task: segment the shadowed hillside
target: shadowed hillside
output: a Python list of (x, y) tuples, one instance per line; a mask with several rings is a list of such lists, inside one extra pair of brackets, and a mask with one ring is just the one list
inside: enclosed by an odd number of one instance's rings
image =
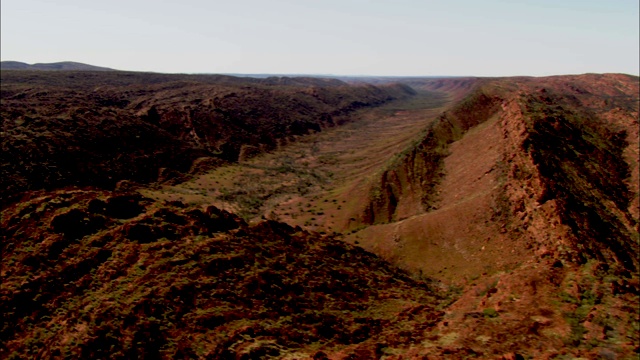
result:
[(57, 72), (53, 73), (11, 71), (2, 73), (2, 145), (0, 186), (4, 189), (1, 200), (26, 190), (37, 189), (52, 189), (70, 185), (112, 187), (120, 180), (147, 182), (157, 180), (160, 168), (167, 168), (182, 172), (188, 171), (195, 158), (212, 157), (209, 163), (215, 164), (221, 160), (236, 162), (240, 156), (248, 157), (273, 148), (279, 143), (290, 141), (293, 137), (348, 121), (348, 116), (356, 110), (411, 96), (413, 92), (409, 87), (399, 85), (371, 86), (349, 86), (337, 80), (311, 79), (304, 78), (289, 80), (278, 78), (254, 79), (223, 76), (193, 76), (131, 73)]

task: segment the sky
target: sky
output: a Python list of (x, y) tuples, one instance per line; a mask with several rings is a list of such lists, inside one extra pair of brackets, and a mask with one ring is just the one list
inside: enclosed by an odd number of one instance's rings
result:
[(302, 0), (188, 0), (175, 1), (127, 0), (2, 0), (0, 4), (0, 59), (33, 63), (73, 61), (123, 70), (177, 73), (308, 74), (398, 76), (538, 76), (589, 73), (624, 73), (638, 75), (640, 66), (640, 17), (638, 0)]

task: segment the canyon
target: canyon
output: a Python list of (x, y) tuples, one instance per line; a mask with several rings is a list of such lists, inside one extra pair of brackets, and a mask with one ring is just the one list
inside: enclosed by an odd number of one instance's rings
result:
[(3, 317), (0, 352), (3, 358), (83, 357), (392, 359), (409, 358), (635, 358), (640, 350), (638, 151), (639, 78), (621, 74), (590, 74), (547, 77), (339, 79), (302, 77), (239, 78), (219, 75), (172, 75), (152, 73), (3, 70), (1, 87), (2, 149), (0, 160), (2, 264), (0, 294)]

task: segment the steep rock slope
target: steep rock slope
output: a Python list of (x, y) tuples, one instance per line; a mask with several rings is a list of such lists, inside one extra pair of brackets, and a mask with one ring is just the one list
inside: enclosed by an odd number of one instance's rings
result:
[[(481, 91), (494, 93), (500, 107), (494, 111), (467, 109), (466, 114), (478, 116), (479, 121), (441, 150), (441, 156), (429, 157), (440, 160), (442, 176), (436, 171), (419, 174), (429, 180), (434, 174), (439, 177), (434, 205), (421, 213), (399, 221), (387, 215), (380, 218), (380, 224), (365, 228), (347, 238), (407, 269), (460, 284), (464, 288), (462, 298), (448, 309), (447, 326), (441, 335), (454, 337), (453, 348), (489, 349), (496, 355), (518, 352), (538, 358), (552, 358), (566, 354), (591, 357), (618, 354), (625, 358), (638, 351), (637, 323), (639, 250), (637, 205), (637, 173), (638, 78), (612, 74), (565, 77), (485, 80)], [(384, 210), (394, 206), (393, 196), (382, 196), (376, 208)], [(387, 191), (392, 195), (406, 190), (398, 186)], [(451, 139), (446, 133), (440, 137), (445, 145)], [(363, 212), (366, 220), (371, 212)]]
[(447, 154), (447, 146), (462, 136), (465, 132), (489, 118), (499, 110), (500, 99), (479, 89), (469, 95), (451, 110), (446, 112), (437, 120), (429, 125), (422, 140), (399, 156), (395, 163), (388, 167), (381, 175), (378, 186), (373, 189), (371, 199), (364, 212), (362, 220), (363, 224), (371, 224), (388, 222), (419, 214), (434, 206), (435, 188), (441, 177), (443, 159)]
[[(636, 266), (630, 256), (635, 249), (632, 240), (637, 230), (637, 170), (637, 136), (637, 96), (634, 92), (633, 78), (613, 75), (602, 77), (595, 76), (504, 80), (488, 80), (452, 109), (446, 112), (428, 128), (422, 140), (407, 151), (381, 175), (378, 186), (372, 192), (371, 201), (363, 211), (361, 221), (365, 224), (381, 224), (418, 216), (436, 216), (480, 195), (491, 192), (490, 201), (481, 201), (491, 215), (491, 224), (500, 223), (506, 230), (513, 217), (522, 216), (523, 199), (513, 198), (511, 191), (524, 191), (542, 207), (549, 200), (561, 208), (555, 210), (560, 222), (570, 227), (573, 236), (595, 242), (609, 242), (600, 248), (620, 249), (616, 259), (634, 270)], [(600, 80), (604, 89), (629, 86), (613, 96), (597, 95), (579, 88)], [(402, 212), (403, 201), (409, 203), (419, 201), (422, 206), (405, 206), (414, 212)], [(605, 97), (605, 104), (594, 102), (594, 97)], [(611, 240), (604, 240), (605, 233), (612, 233)], [(473, 184), (487, 183), (482, 190)], [(561, 81), (571, 84), (567, 91)], [(617, 114), (612, 122), (611, 112)]]

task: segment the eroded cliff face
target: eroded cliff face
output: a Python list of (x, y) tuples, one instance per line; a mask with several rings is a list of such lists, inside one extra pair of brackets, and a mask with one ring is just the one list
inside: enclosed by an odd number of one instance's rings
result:
[[(330, 86), (312, 86), (302, 87), (295, 83), (278, 87), (272, 86), (252, 87), (221, 87), (201, 86), (194, 90), (189, 88), (161, 89), (153, 97), (141, 98), (134, 108), (141, 117), (198, 148), (202, 148), (233, 162), (246, 159), (265, 150), (271, 150), (297, 136), (320, 131), (324, 128), (340, 125), (349, 120), (349, 115), (359, 109), (378, 106), (392, 100), (406, 98), (414, 95), (415, 91), (406, 85), (394, 84), (377, 86), (359, 84), (350, 86), (339, 82)], [(192, 99), (184, 102), (185, 95)]]
[(362, 218), (362, 224), (377, 224), (400, 220), (432, 210), (436, 209), (438, 196), (436, 186), (441, 180), (443, 175), (443, 160), (449, 153), (448, 145), (459, 139), (470, 129), (488, 120), (500, 110), (501, 99), (496, 95), (484, 92), (480, 87), (452, 109), (446, 112), (430, 125), (421, 141), (397, 156), (393, 163), (380, 175), (379, 184), (373, 187), (370, 200), (365, 209)]
[[(638, 186), (628, 171), (636, 165), (626, 155), (635, 139), (624, 139), (637, 101), (637, 92), (618, 93), (615, 100), (617, 119), (601, 115), (612, 113), (603, 103), (593, 101), (594, 95), (583, 89), (594, 80), (617, 84), (620, 78), (614, 75), (604, 79), (595, 76), (571, 78), (573, 86), (570, 93), (556, 84), (557, 79), (521, 84), (519, 94), (504, 102), (498, 128), (500, 132), (500, 176), (494, 196), (496, 204), (494, 220), (500, 224), (504, 243), (493, 262), (517, 254), (518, 263), (512, 267), (500, 267), (469, 278), (462, 296), (449, 310), (450, 317), (446, 331), (457, 335), (458, 344), (473, 344), (480, 349), (477, 339), (483, 338), (495, 353), (508, 356), (527, 355), (537, 358), (551, 358), (568, 354), (590, 358), (619, 356), (623, 358), (637, 356), (639, 339), (636, 329), (637, 313), (634, 309), (639, 306), (637, 263), (638, 246), (637, 217), (627, 210), (636, 193), (625, 185)], [(509, 334), (517, 334), (517, 348), (494, 341)], [(499, 237), (495, 235), (483, 248), (483, 252), (495, 250)], [(476, 229), (476, 234), (486, 233), (490, 226)], [(471, 316), (482, 312), (484, 319)], [(611, 185), (603, 188), (602, 180)], [(632, 105), (624, 111), (624, 104)]]
[[(421, 142), (399, 156), (380, 176), (377, 184), (372, 187), (370, 200), (362, 210), (359, 226), (391, 224), (395, 227), (410, 227), (405, 222), (415, 222), (417, 227), (423, 228), (415, 218), (438, 218), (448, 211), (452, 217), (458, 216), (451, 210), (467, 200), (491, 192), (486, 205), (481, 205), (490, 216), (474, 232), (483, 237), (494, 232), (493, 227), (498, 226), (500, 235), (523, 241), (520, 246), (534, 248), (538, 253), (559, 252), (574, 262), (583, 263), (591, 259), (617, 263), (631, 271), (637, 269), (638, 236), (637, 193), (637, 159), (637, 138), (629, 138), (637, 132), (637, 120), (632, 119), (637, 112), (637, 95), (631, 79), (614, 75), (603, 77), (594, 75), (569, 78), (518, 79), (512, 82), (486, 81), (452, 109), (446, 112), (428, 128)], [(607, 96), (593, 94), (592, 82), (600, 82)], [(488, 175), (495, 184), (483, 186), (473, 186)], [(385, 242), (372, 239), (364, 242), (380, 246)], [(454, 232), (448, 231), (453, 240), (460, 237)], [(397, 234), (386, 236), (396, 239), (403, 238)], [(605, 97), (605, 102), (596, 101), (597, 96)]]
[(573, 243), (574, 255), (581, 263), (593, 258), (610, 263), (617, 263), (631, 271), (638, 268), (637, 221), (628, 210), (633, 196), (628, 187), (630, 176), (630, 165), (625, 160), (624, 153), (629, 144), (626, 131), (604, 121), (587, 107), (573, 107), (568, 98), (553, 94), (544, 89), (520, 99), (527, 119), (526, 123), (528, 136), (522, 146), (532, 157), (542, 184), (538, 200), (542, 205), (548, 200), (555, 200), (558, 214), (562, 222), (570, 227), (575, 239)]
[(502, 169), (503, 184), (496, 194), (499, 205), (495, 218), (503, 223), (504, 231), (528, 244), (536, 244), (536, 254), (543, 256), (551, 255), (554, 249), (558, 249), (568, 246), (570, 234), (570, 229), (562, 223), (558, 215), (558, 207), (557, 200), (552, 198), (545, 199), (545, 186), (531, 153), (523, 150), (529, 140), (529, 133), (527, 127), (527, 122), (520, 100), (515, 98), (503, 103), (503, 114), (500, 119), (501, 141), (501, 156), (500, 165)]
[[(347, 237), (347, 241), (354, 242), (413, 272), (459, 284), (462, 290), (460, 299), (447, 309), (447, 317), (439, 325), (440, 336), (453, 339), (449, 345), (450, 351), (485, 356), (489, 353), (506, 356), (527, 355), (537, 358), (552, 358), (564, 354), (592, 357), (614, 354), (631, 357), (637, 349), (636, 313), (628, 311), (638, 307), (638, 218), (634, 203), (637, 197), (637, 147), (638, 78), (590, 75), (564, 78), (515, 79), (510, 83), (489, 83), (484, 86), (505, 85), (509, 92), (499, 92), (498, 110), (480, 112), (482, 121), (468, 121), (472, 126), (452, 137), (454, 125), (437, 134), (443, 145), (438, 155), (440, 176), (430, 191), (436, 194), (430, 207), (403, 219), (398, 217), (402, 195), (422, 199), (418, 183), (430, 184), (432, 172), (415, 172), (413, 158), (406, 156), (401, 168), (386, 172), (380, 183), (386, 190), (362, 217), (376, 224)], [(398, 174), (410, 172), (417, 180), (407, 185)]]

